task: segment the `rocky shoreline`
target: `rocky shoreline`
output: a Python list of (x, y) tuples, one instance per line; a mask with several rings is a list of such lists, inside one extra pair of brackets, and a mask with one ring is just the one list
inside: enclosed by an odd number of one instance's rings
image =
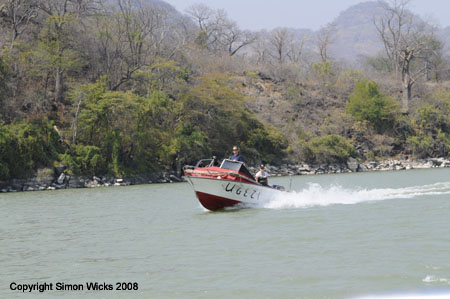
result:
[(61, 189), (84, 188), (106, 187), (117, 186), (124, 186), (144, 184), (179, 182), (185, 181), (183, 179), (172, 174), (164, 173), (159, 173), (143, 176), (137, 176), (122, 178), (116, 178), (109, 176), (81, 176), (69, 175), (63, 172), (58, 173), (57, 169), (53, 170), (47, 168), (38, 170), (38, 173), (36, 177), (28, 179), (14, 179), (10, 181), (0, 181), (0, 193), (12, 192), (29, 191), (56, 190)]
[[(106, 176), (74, 176), (66, 174), (63, 167), (58, 167), (54, 169), (46, 168), (39, 170), (36, 177), (29, 179), (16, 179), (9, 181), (0, 181), (0, 192), (4, 193), (8, 192), (31, 191), (50, 190), (80, 188), (86, 188), (135, 185), (142, 184), (164, 183), (181, 182), (185, 180), (181, 177), (167, 172), (155, 173), (150, 175), (121, 178), (117, 178)], [(446, 158), (432, 158), (416, 160), (392, 160), (359, 162), (355, 159), (351, 158), (346, 163), (338, 164), (331, 164), (311, 165), (303, 163), (296, 165), (288, 164), (281, 166), (277, 166), (267, 165), (266, 167), (269, 171), (271, 176), (304, 175), (342, 173), (399, 170), (433, 168), (440, 167), (438, 168), (450, 167), (450, 160)], [(252, 173), (257, 173), (257, 168), (253, 167), (248, 167)]]
[[(394, 160), (374, 161), (370, 161), (359, 163), (355, 158), (350, 158), (347, 163), (337, 164), (331, 164), (311, 165), (307, 164), (291, 165), (286, 165), (282, 167), (277, 167), (268, 165), (266, 168), (270, 171), (271, 176), (300, 175), (326, 174), (359, 172), (378, 171), (400, 170), (415, 169), (423, 169), (441, 167), (441, 168), (450, 167), (450, 160), (445, 158), (432, 158), (416, 160)], [(251, 171), (256, 171), (256, 168), (250, 168)]]

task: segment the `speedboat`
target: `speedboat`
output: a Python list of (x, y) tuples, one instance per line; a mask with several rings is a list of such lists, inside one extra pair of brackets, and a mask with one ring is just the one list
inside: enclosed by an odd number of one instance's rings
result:
[(236, 161), (225, 159), (219, 166), (215, 159), (202, 159), (194, 166), (186, 166), (183, 168), (185, 177), (192, 187), (198, 199), (204, 208), (213, 211), (220, 210), (229, 207), (250, 207), (269, 201), (273, 199), (282, 192), (285, 192), (283, 187), (275, 185), (271, 186), (262, 184), (256, 181), (243, 162)]

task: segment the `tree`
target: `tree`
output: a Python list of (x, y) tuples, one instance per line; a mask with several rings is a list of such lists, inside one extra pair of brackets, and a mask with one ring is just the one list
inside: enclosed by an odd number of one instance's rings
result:
[(11, 26), (10, 52), (12, 52), (14, 48), (17, 39), (27, 28), (31, 20), (37, 16), (37, 2), (30, 0), (6, 0), (6, 16)]
[(327, 62), (329, 57), (328, 56), (328, 52), (329, 46), (333, 43), (335, 39), (335, 35), (336, 25), (332, 23), (331, 23), (321, 28), (319, 31), (317, 35), (317, 46), (322, 62)]
[(213, 41), (212, 37), (217, 29), (216, 26), (218, 22), (214, 22), (214, 18), (215, 12), (211, 8), (204, 4), (194, 4), (186, 9), (186, 13), (191, 17), (198, 26), (198, 33), (195, 40), (196, 44), (202, 48), (210, 48)]
[(268, 62), (269, 58), (266, 40), (265, 41), (262, 37), (267, 35), (268, 34), (265, 30), (261, 30), (263, 31), (257, 33), (257, 37), (251, 48), (252, 48), (252, 52), (254, 53), (254, 58), (257, 64), (264, 64)]
[(209, 28), (210, 21), (213, 17), (214, 12), (211, 8), (204, 4), (194, 4), (186, 9), (186, 12), (198, 25), (199, 30), (202, 31), (206, 32), (210, 31)]
[(289, 48), (287, 56), (292, 63), (299, 63), (303, 57), (305, 45), (308, 41), (309, 38), (308, 35), (303, 35), (299, 37), (294, 37), (290, 44), (289, 43)]
[(234, 21), (230, 21), (228, 25), (225, 29), (223, 33), (222, 41), (230, 57), (231, 56), (235, 55), (238, 51), (247, 46), (255, 42), (257, 38), (257, 35), (249, 31), (244, 31), (240, 29)]
[(375, 25), (379, 35), (384, 45), (386, 54), (391, 62), (393, 70), (397, 76), (401, 73), (402, 91), (402, 113), (408, 113), (412, 94), (412, 88), (419, 78), (423, 77), (429, 67), (428, 63), (433, 55), (439, 48), (434, 35), (434, 28), (422, 21), (414, 17), (407, 9), (410, 0), (394, 0), (389, 4), (382, 5), (385, 11), (385, 15), (373, 21)]
[(108, 87), (113, 90), (117, 90), (136, 79), (135, 75), (152, 66), (160, 58), (170, 59), (179, 51), (184, 42), (177, 30), (172, 28), (177, 26), (165, 7), (149, 4), (144, 1), (118, 0), (118, 5), (104, 11), (102, 15), (96, 16), (92, 29), (95, 33), (93, 46), (89, 50), (91, 62), (97, 73), (108, 76)]
[(64, 82), (64, 78), (67, 71), (76, 69), (81, 64), (79, 51), (76, 50), (74, 36), (71, 31), (71, 26), (78, 20), (71, 15), (61, 16), (53, 15), (48, 17), (40, 34), (38, 45), (35, 54), (42, 66), (42, 70), (46, 69), (54, 75), (54, 82), (55, 86), (54, 93), (54, 99), (55, 103), (61, 102), (63, 98)]
[(64, 81), (65, 73), (79, 61), (74, 47), (75, 38), (74, 29), (76, 23), (79, 22), (81, 17), (97, 9), (97, 5), (98, 1), (80, 0), (37, 0), (37, 7), (48, 16), (44, 27), (40, 36), (40, 46), (41, 52), (44, 56), (44, 63), (50, 63), (51, 70), (54, 74), (55, 85), (54, 98), (55, 102), (59, 102), (63, 99)]
[(243, 48), (255, 42), (256, 38), (255, 34), (249, 31), (244, 31), (240, 29), (234, 21), (230, 20), (224, 10), (214, 10), (203, 4), (196, 4), (189, 7), (186, 11), (189, 16), (198, 24), (198, 33), (195, 41), (201, 48), (205, 48), (214, 53), (221, 52), (227, 52), (229, 56), (233, 56)]
[(1, 104), (4, 97), (8, 92), (8, 87), (7, 83), (9, 79), (10, 74), (10, 70), (8, 65), (4, 62), (2, 57), (0, 55), (0, 102)]
[[(17, 40), (27, 29), (30, 22), (37, 17), (38, 8), (35, 1), (29, 0), (7, 0), (5, 4), (6, 8), (6, 18), (10, 24), (11, 28), (11, 34), (9, 50), (10, 55), (13, 55)], [(18, 63), (16, 58), (13, 65), (14, 69), (14, 75), (16, 76), (18, 72)]]
[(293, 37), (292, 33), (286, 28), (280, 28), (272, 31), (269, 40), (269, 45), (271, 49), (268, 53), (278, 62), (281, 66), (285, 61), (287, 59), (291, 43), (292, 45)]

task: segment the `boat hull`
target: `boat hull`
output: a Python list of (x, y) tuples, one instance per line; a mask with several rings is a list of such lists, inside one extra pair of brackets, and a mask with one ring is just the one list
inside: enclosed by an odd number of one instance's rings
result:
[(221, 197), (219, 196), (197, 191), (199, 192), (195, 192), (198, 199), (202, 206), (207, 209), (213, 211), (220, 210), (228, 207), (232, 207), (242, 203), (240, 201), (234, 200), (227, 198)]
[(260, 185), (232, 180), (227, 180), (211, 178), (188, 176), (187, 179), (192, 186), (198, 199), (204, 208), (214, 211), (239, 205), (245, 207), (259, 205), (274, 199), (277, 195), (283, 192), (272, 188)]

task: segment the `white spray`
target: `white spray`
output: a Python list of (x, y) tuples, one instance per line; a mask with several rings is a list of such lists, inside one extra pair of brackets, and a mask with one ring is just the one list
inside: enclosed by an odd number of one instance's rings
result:
[(365, 189), (357, 190), (347, 189), (337, 185), (326, 188), (324, 188), (318, 184), (310, 184), (308, 188), (300, 191), (295, 191), (282, 193), (273, 200), (269, 202), (262, 204), (261, 208), (277, 209), (298, 208), (306, 208), (316, 206), (326, 206), (336, 204), (356, 204), (364, 202), (377, 201), (401, 198), (411, 198), (429, 195), (441, 195), (450, 194), (450, 182), (444, 182), (427, 185), (398, 188)]

